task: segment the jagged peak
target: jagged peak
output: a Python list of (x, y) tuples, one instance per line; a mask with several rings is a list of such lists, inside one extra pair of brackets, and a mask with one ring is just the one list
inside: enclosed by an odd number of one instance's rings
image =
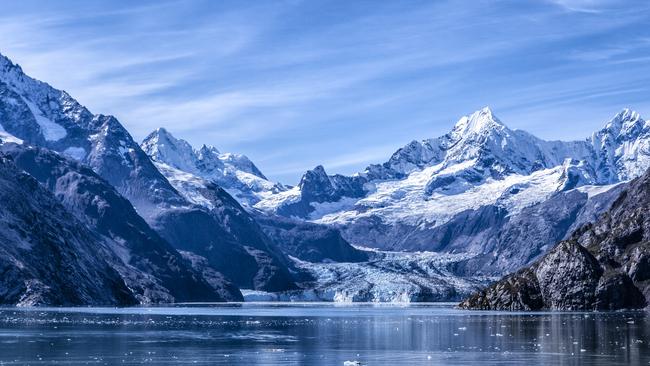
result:
[(193, 171), (196, 158), (195, 153), (189, 143), (184, 140), (175, 138), (171, 133), (161, 126), (155, 130), (146, 137), (141, 144), (141, 148), (156, 161), (167, 164), (176, 168), (188, 171)]
[(22, 69), (19, 65), (14, 63), (6, 56), (1, 53), (0, 54), (0, 71), (7, 71), (7, 70), (15, 68), (16, 69), (22, 73)]
[(150, 133), (143, 141), (143, 145), (158, 144), (167, 142), (167, 141), (175, 144), (181, 141), (185, 142), (184, 140), (178, 139), (173, 136), (168, 130), (163, 127), (159, 127)]
[(315, 173), (313, 174), (323, 175), (327, 175), (327, 174), (323, 165), (318, 165), (313, 169), (309, 171)]
[(608, 125), (617, 123), (636, 122), (640, 120), (642, 120), (639, 113), (629, 108), (624, 108), (623, 110), (619, 112), (609, 121)]
[(197, 150), (193, 148), (191, 144), (185, 140), (180, 138), (176, 138), (173, 134), (163, 127), (159, 127), (152, 132), (143, 140), (142, 145), (152, 147), (151, 145), (158, 145), (168, 143), (173, 145), (176, 147), (181, 147), (186, 150), (192, 150), (192, 153), (204, 155), (219, 155), (221, 154), (218, 149), (210, 145), (203, 144), (201, 148)]
[(486, 131), (508, 128), (493, 114), (491, 109), (488, 106), (476, 111), (470, 115), (461, 117), (452, 130), (452, 135), (460, 137), (477, 134), (480, 134)]
[(221, 154), (219, 150), (215, 147), (211, 145), (203, 144), (199, 150), (199, 154), (203, 155), (212, 154), (217, 155)]
[(601, 131), (595, 133), (594, 136), (605, 132), (609, 134), (618, 135), (631, 133), (647, 123), (641, 118), (639, 113), (629, 108), (625, 108), (617, 113), (613, 118), (609, 120)]
[(324, 167), (322, 165), (318, 165), (311, 170), (307, 170), (303, 175), (301, 179), (301, 183), (307, 179), (309, 179), (312, 177), (316, 177), (320, 178), (324, 177), (328, 177)]
[(153, 133), (160, 135), (172, 135), (163, 127), (158, 127)]
[(301, 178), (299, 185), (300, 190), (304, 192), (305, 190), (309, 191), (313, 190), (315, 186), (320, 186), (323, 188), (328, 189), (332, 188), (332, 185), (330, 179), (322, 165), (318, 165), (313, 169), (309, 170), (305, 172)]

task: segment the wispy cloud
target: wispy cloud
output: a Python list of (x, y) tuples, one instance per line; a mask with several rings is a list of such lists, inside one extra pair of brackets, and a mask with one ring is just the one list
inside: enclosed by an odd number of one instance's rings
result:
[(608, 7), (617, 4), (621, 3), (615, 0), (550, 0), (551, 2), (556, 4), (562, 7), (567, 10), (576, 12), (593, 13), (599, 13)]

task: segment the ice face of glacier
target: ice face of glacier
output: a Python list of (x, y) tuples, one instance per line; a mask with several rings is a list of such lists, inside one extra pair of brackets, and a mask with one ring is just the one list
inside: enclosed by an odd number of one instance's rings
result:
[(454, 301), (462, 298), (493, 281), (492, 277), (478, 276), (458, 276), (454, 274), (454, 266), (465, 258), (465, 255), (442, 254), (427, 252), (408, 253), (400, 252), (379, 252), (371, 251), (368, 255), (372, 258), (367, 262), (345, 263), (330, 262), (322, 263), (305, 262), (294, 258), (297, 267), (309, 273), (315, 279), (307, 288), (280, 294), (266, 294), (244, 291), (244, 297), (253, 301), (330, 301), (343, 303), (360, 302), (391, 302), (396, 303)]

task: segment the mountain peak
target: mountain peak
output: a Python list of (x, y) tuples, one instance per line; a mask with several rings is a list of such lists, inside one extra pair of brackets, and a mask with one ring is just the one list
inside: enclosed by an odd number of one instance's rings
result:
[(489, 131), (497, 129), (506, 129), (507, 127), (495, 116), (490, 108), (488, 106), (476, 111), (468, 116), (464, 116), (457, 122), (452, 131), (452, 134), (459, 137), (478, 134), (482, 134), (486, 131)]
[(314, 168), (306, 171), (303, 175), (299, 184), (300, 187), (302, 187), (310, 182), (315, 180), (320, 181), (329, 181), (329, 178), (323, 166), (319, 165)]
[(18, 70), (22, 73), (22, 69), (19, 65), (15, 64), (7, 57), (0, 53), (0, 70), (1, 72), (5, 72), (9, 70), (14, 68)]
[(624, 108), (623, 110), (616, 114), (610, 122), (611, 123), (622, 122), (620, 123), (631, 122), (635, 122), (641, 119), (639, 113), (629, 108)]
[(203, 144), (201, 148), (199, 150), (199, 155), (209, 155), (207, 154), (217, 155), (221, 154), (219, 150), (215, 147), (211, 145), (209, 145)]
[(323, 166), (324, 165), (317, 165), (312, 171), (320, 175), (327, 175), (325, 170)]
[(601, 131), (595, 134), (600, 134), (604, 133), (607, 135), (611, 134), (613, 136), (628, 136), (630, 137), (641, 131), (646, 123), (640, 116), (638, 112), (628, 108), (625, 108), (615, 115), (605, 126)]
[(196, 157), (191, 145), (184, 140), (176, 138), (164, 128), (160, 127), (148, 135), (144, 140), (141, 146), (144, 151), (156, 161), (163, 162), (178, 169), (189, 171), (193, 171), (193, 167)]
[(163, 127), (158, 127), (153, 133), (153, 134), (162, 135), (172, 135)]

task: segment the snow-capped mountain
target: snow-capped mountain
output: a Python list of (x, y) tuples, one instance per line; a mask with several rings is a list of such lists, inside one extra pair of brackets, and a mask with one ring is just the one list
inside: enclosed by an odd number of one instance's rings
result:
[(174, 188), (120, 123), (112, 116), (94, 115), (66, 93), (25, 75), (20, 67), (0, 54), (0, 124), (3, 130), (28, 144), (43, 147), (74, 159), (87, 166), (111, 185), (134, 206), (139, 216), (166, 241), (177, 249), (189, 251), (207, 258), (211, 265), (241, 287), (274, 290), (290, 289), (296, 287), (282, 255), (270, 247), (271, 243), (248, 215), (226, 192), (215, 190), (216, 194), (223, 198), (219, 209), (207, 209), (189, 201)]
[[(215, 210), (222, 206), (221, 197), (215, 193), (221, 190), (223, 174), (206, 173), (201, 167), (199, 150), (194, 150), (186, 141), (176, 138), (161, 128), (147, 137), (143, 143), (143, 148), (147, 151), (151, 151), (156, 165), (169, 181), (188, 201), (211, 210)], [(330, 261), (356, 262), (369, 259), (366, 253), (354, 248), (342, 238), (337, 230), (325, 226), (275, 215), (265, 214), (248, 206), (249, 211), (259, 226), (275, 244), (275, 246), (287, 254), (305, 261), (315, 262)], [(267, 182), (269, 186), (275, 186), (259, 173), (258, 178)], [(228, 167), (224, 164), (225, 170), (231, 169), (231, 173), (236, 172), (236, 168), (232, 166)], [(269, 194), (269, 191), (261, 191), (262, 194)], [(222, 154), (228, 157), (234, 154)], [(246, 166), (255, 166), (247, 162)], [(217, 150), (213, 148), (206, 148), (212, 150)], [(205, 145), (201, 150), (206, 149)], [(236, 174), (231, 177), (236, 178)]]
[(273, 193), (277, 193), (287, 189), (280, 184), (269, 181), (262, 173), (246, 156), (232, 153), (220, 153), (215, 147), (204, 145), (199, 149), (195, 149), (187, 142), (181, 139), (177, 139), (163, 128), (159, 128), (147, 136), (141, 145), (142, 148), (162, 171), (169, 167), (198, 176), (219, 185), (244, 205), (251, 206)]
[[(648, 165), (649, 126), (636, 112), (625, 110), (617, 115), (602, 129), (586, 140), (569, 142), (541, 140), (523, 131), (508, 129), (487, 107), (468, 116), (462, 117), (448, 134), (437, 138), (412, 142), (395, 152), (385, 164), (369, 166), (364, 172), (348, 177), (337, 175), (327, 176), (322, 166), (306, 173), (297, 187), (270, 197), (257, 204), (260, 209), (317, 220), (330, 221), (345, 221), (360, 214), (368, 217), (380, 206), (384, 218), (392, 217), (388, 209), (399, 214), (409, 210), (392, 210), (392, 206), (413, 197), (415, 201), (438, 202), (444, 196), (448, 197), (475, 192), (476, 187), (484, 185), (501, 185), (510, 186), (545, 176), (558, 184), (544, 184), (551, 193), (584, 185), (605, 185), (627, 180), (642, 173)], [(426, 207), (412, 211), (430, 223), (436, 215), (420, 215)], [(502, 189), (497, 187), (492, 192), (490, 200)], [(475, 208), (485, 202), (471, 202)]]
[[(353, 244), (395, 250), (428, 250), (473, 253), (482, 257), (465, 270), (472, 271), (484, 269), (493, 274), (513, 270), (537, 257), (549, 246), (564, 236), (574, 220), (585, 220), (597, 211), (606, 209), (611, 197), (597, 196), (616, 184), (642, 174), (650, 165), (650, 126), (635, 112), (626, 109), (618, 114), (601, 130), (584, 140), (567, 142), (542, 140), (525, 132), (508, 128), (487, 107), (459, 120), (449, 133), (437, 138), (411, 142), (393, 154), (385, 164), (370, 166), (362, 172), (352, 176), (330, 175), (320, 166), (304, 174), (299, 185), (283, 192), (276, 193), (260, 201), (254, 207), (263, 211), (340, 227), (345, 238)], [(562, 219), (550, 217), (536, 221), (532, 245), (510, 262), (503, 260), (498, 264), (483, 257), (512, 246), (512, 232), (507, 223), (530, 221), (525, 215), (543, 207), (563, 213)], [(475, 223), (471, 228), (460, 229), (468, 219)], [(571, 199), (548, 201), (561, 194)], [(562, 230), (548, 230), (550, 224)], [(566, 196), (572, 189), (577, 192)]]

